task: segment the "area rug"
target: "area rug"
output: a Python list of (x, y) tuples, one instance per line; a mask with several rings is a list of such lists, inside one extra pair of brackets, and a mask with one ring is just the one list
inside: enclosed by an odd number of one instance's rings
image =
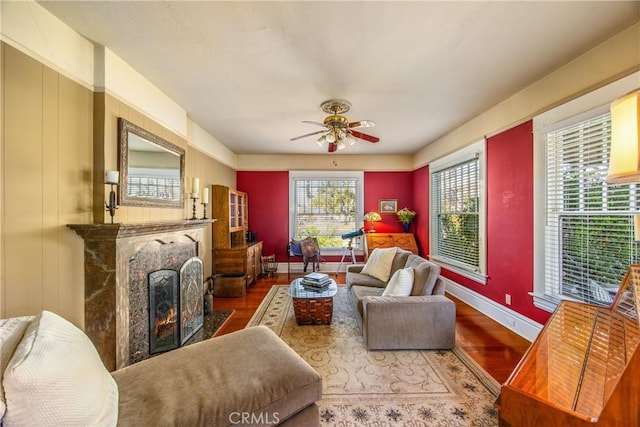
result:
[(322, 426), (493, 426), (498, 424), (497, 411), (492, 405), (500, 389), (499, 384), (480, 367), (461, 349), (432, 351), (367, 351), (344, 286), (340, 286), (334, 301), (332, 325), (310, 326), (297, 326), (287, 285), (273, 285), (247, 326), (265, 325), (271, 329), (320, 373), (323, 379), (323, 396), (319, 404)]

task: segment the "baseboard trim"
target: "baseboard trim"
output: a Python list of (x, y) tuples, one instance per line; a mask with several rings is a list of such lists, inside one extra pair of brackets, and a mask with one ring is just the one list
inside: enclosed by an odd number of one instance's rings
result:
[(521, 336), (530, 341), (534, 341), (543, 326), (540, 324), (472, 290), (444, 277), (441, 277), (445, 283), (447, 292), (516, 333)]

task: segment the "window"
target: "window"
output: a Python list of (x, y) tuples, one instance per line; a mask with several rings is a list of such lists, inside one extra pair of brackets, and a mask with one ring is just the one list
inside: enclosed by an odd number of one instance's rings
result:
[(607, 185), (605, 181), (608, 170), (610, 142), (610, 122), (609, 105), (615, 99), (637, 88), (640, 73), (635, 73), (534, 117), (534, 302), (537, 307), (550, 311), (555, 309), (560, 300), (568, 298), (595, 304), (609, 305), (630, 264), (640, 262), (638, 243), (634, 239), (634, 216), (640, 209), (640, 184)]
[(480, 141), (452, 155), (432, 163), (430, 167), (431, 198), (430, 211), (431, 259), (442, 263), (448, 268), (466, 276), (484, 282), (484, 244), (485, 240), (484, 233), (484, 141)]
[(634, 240), (633, 217), (638, 208), (638, 189), (636, 184), (616, 185), (607, 185), (605, 181), (608, 170), (611, 125), (609, 111), (546, 133), (547, 191), (547, 205), (545, 235), (545, 250), (548, 261), (546, 269), (546, 295), (558, 298), (567, 297), (593, 304), (610, 305), (630, 264), (639, 262), (638, 244)]
[[(362, 221), (361, 213), (363, 209), (363, 172), (334, 172), (291, 171), (290, 177), (291, 236), (295, 239), (301, 239), (307, 236), (317, 237), (320, 247), (324, 249), (337, 248), (342, 249), (348, 242), (340, 238), (342, 234), (353, 232), (361, 227)], [(359, 247), (361, 239), (354, 239), (354, 247)]]

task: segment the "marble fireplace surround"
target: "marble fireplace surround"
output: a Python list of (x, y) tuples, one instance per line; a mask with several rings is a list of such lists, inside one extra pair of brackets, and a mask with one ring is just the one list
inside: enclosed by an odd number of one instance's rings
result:
[[(111, 371), (123, 368), (131, 363), (130, 339), (138, 332), (130, 328), (131, 320), (146, 314), (136, 312), (137, 308), (131, 305), (132, 286), (136, 286), (136, 280), (130, 276), (141, 269), (140, 262), (144, 265), (149, 264), (151, 269), (172, 268), (182, 263), (181, 257), (197, 256), (202, 258), (204, 230), (214, 220), (187, 220), (167, 222), (120, 224), (71, 224), (67, 226), (84, 239), (85, 299), (85, 331), (92, 340), (106, 367)], [(181, 249), (158, 252), (177, 243)], [(183, 255), (176, 258), (176, 254), (185, 251)]]

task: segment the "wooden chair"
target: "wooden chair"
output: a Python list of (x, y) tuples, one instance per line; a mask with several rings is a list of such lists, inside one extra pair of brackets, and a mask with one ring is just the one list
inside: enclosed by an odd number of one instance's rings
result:
[(263, 277), (277, 277), (278, 263), (277, 265), (275, 254), (270, 255), (261, 256), (262, 265), (262, 269)]

